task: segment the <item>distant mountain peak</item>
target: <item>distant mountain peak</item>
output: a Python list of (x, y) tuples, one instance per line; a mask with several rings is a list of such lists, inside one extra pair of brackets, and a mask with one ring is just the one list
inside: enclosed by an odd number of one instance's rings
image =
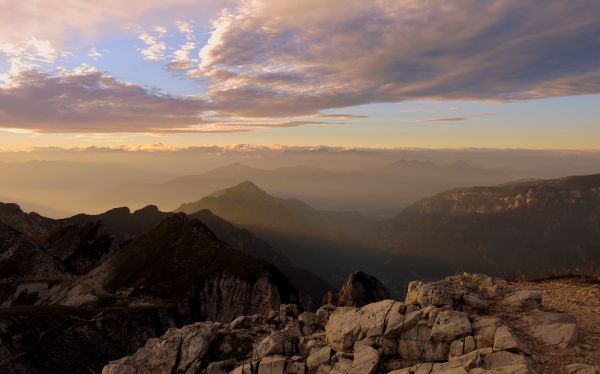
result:
[(20, 206), (18, 204), (14, 203), (6, 203), (0, 202), (0, 212), (4, 214), (19, 214), (24, 213)]
[(250, 195), (254, 196), (258, 195), (265, 196), (271, 196), (267, 192), (258, 187), (256, 184), (251, 181), (245, 181), (232, 187), (227, 188), (223, 190), (218, 191), (208, 196), (216, 197), (226, 195), (232, 195), (230, 194), (242, 196)]

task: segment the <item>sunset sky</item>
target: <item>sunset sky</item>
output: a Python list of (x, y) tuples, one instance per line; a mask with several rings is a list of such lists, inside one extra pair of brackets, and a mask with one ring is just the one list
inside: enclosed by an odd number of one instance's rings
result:
[(138, 146), (157, 144), (172, 147), (217, 144), (263, 144), (450, 148), (473, 147), (578, 149), (600, 149), (600, 2), (596, 0), (456, 0), (450, 1), (406, 0), (355, 1), (351, 0), (251, 0), (247, 1), (177, 0), (84, 1), (80, 0), (0, 1), (0, 151), (35, 147)]

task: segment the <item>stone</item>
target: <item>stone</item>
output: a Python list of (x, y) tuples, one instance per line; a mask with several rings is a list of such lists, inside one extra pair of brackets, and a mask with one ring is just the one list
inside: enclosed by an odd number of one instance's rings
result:
[(235, 367), (236, 361), (232, 359), (228, 360), (215, 362), (210, 363), (205, 370), (204, 374), (222, 374), (229, 373)]
[(475, 344), (478, 349), (489, 347), (493, 347), (494, 343), (495, 335), (497, 328), (502, 325), (501, 321), (495, 317), (489, 317), (488, 316), (479, 318), (472, 323), (472, 328), (475, 332), (474, 337)]
[(593, 366), (585, 364), (579, 363), (573, 363), (566, 366), (566, 370), (567, 374), (599, 374), (600, 372), (600, 368)]
[(476, 345), (475, 340), (473, 336), (469, 335), (470, 336), (465, 337), (464, 344), (464, 352), (465, 354), (473, 351), (477, 348)]
[(542, 292), (539, 290), (522, 290), (514, 293), (508, 296), (502, 300), (502, 304), (515, 308), (522, 309), (531, 309), (540, 308), (542, 303)]
[(339, 292), (333, 299), (337, 301), (337, 306), (349, 306), (358, 307), (384, 300), (390, 298), (390, 293), (380, 281), (374, 277), (363, 272), (355, 272), (350, 274), (346, 281), (341, 288)]
[(472, 330), (470, 322), (465, 313), (457, 311), (444, 311), (439, 313), (432, 328), (431, 337), (434, 340), (447, 342), (449, 343), (458, 338), (461, 338), (471, 334)]
[(523, 318), (528, 327), (530, 334), (535, 337), (540, 339), (550, 345), (556, 345), (560, 348), (565, 348), (573, 346), (577, 342), (578, 336), (578, 329), (575, 316), (566, 313), (538, 312), (531, 313)]
[(372, 337), (379, 337), (384, 334), (387, 318), (391, 310), (396, 302), (392, 300), (386, 300), (371, 304), (358, 309), (345, 307), (338, 308), (330, 317), (325, 328), (326, 332), (326, 339), (327, 343), (337, 350), (350, 351), (356, 341)]
[(354, 359), (352, 363), (352, 368), (348, 372), (348, 374), (371, 374), (375, 373), (377, 369), (379, 364), (380, 356), (379, 352), (375, 349), (371, 347), (367, 346), (363, 346), (354, 353)]
[(258, 374), (284, 374), (286, 366), (286, 361), (285, 357), (277, 356), (271, 357), (266, 357), (261, 360), (258, 367)]
[(496, 329), (494, 340), (493, 349), (495, 351), (518, 351), (528, 353), (528, 351), (523, 345), (520, 340), (512, 331), (509, 327), (505, 326), (501, 326)]
[(405, 319), (404, 313), (405, 309), (404, 303), (394, 303), (388, 314), (387, 322), (386, 327), (384, 334), (384, 338), (395, 338), (399, 337), (402, 331), (404, 331)]
[(449, 358), (455, 357), (462, 356), (464, 352), (464, 341), (460, 340), (456, 340), (451, 343), (449, 351)]
[(184, 372), (192, 368), (199, 368), (205, 355), (208, 351), (211, 343), (215, 340), (218, 330), (217, 325), (211, 322), (204, 322), (185, 326), (180, 329), (169, 329), (162, 337), (149, 339), (144, 346), (134, 353), (119, 360), (113, 361), (103, 368), (103, 374), (123, 374), (135, 372), (150, 372), (160, 374), (169, 374), (174, 370)]
[(306, 372), (306, 365), (302, 362), (289, 362), (286, 367), (285, 373), (288, 374), (305, 374)]
[(483, 357), (483, 366), (484, 368), (493, 372), (511, 373), (520, 374), (534, 374), (535, 372), (532, 368), (528, 359), (522, 355), (503, 351), (499, 351), (488, 354)]
[(254, 359), (260, 359), (267, 356), (278, 355), (291, 355), (298, 352), (299, 339), (300, 335), (299, 331), (292, 329), (288, 329), (280, 331), (275, 331), (263, 339), (254, 349)]
[(326, 347), (316, 350), (310, 354), (306, 361), (307, 369), (308, 367), (309, 372), (314, 372), (319, 365), (325, 364), (329, 364), (332, 356), (332, 351), (330, 347)]
[(424, 360), (427, 362), (436, 362), (445, 361), (448, 359), (450, 347), (450, 344), (445, 342), (428, 341), (425, 346)]
[(296, 304), (281, 304), (279, 310), (279, 318), (281, 322), (281, 323), (285, 324), (290, 320), (296, 319), (298, 316), (298, 308)]

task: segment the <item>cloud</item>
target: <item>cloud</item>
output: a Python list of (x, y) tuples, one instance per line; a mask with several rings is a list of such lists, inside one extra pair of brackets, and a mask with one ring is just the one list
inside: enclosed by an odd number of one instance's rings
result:
[(0, 127), (28, 129), (40, 132), (124, 133), (162, 132), (192, 126), (203, 123), (200, 113), (204, 110), (205, 101), (195, 98), (175, 97), (154, 92), (132, 84), (119, 81), (112, 77), (104, 75), (88, 65), (79, 67), (71, 71), (64, 69), (55, 77), (35, 71), (25, 71), (14, 77), (14, 85), (0, 89)]
[(174, 70), (183, 70), (190, 69), (194, 63), (197, 63), (197, 59), (191, 58), (191, 53), (197, 46), (194, 35), (194, 31), (192, 23), (180, 20), (176, 22), (176, 27), (179, 32), (185, 36), (186, 42), (181, 45), (177, 50), (173, 52), (172, 59), (168, 66), (170, 68)]
[(143, 31), (139, 34), (138, 38), (146, 44), (146, 48), (140, 49), (140, 51), (144, 59), (145, 60), (159, 62), (157, 61), (162, 61), (165, 57), (166, 47), (167, 49), (166, 43), (162, 40), (167, 32), (167, 29), (163, 27), (156, 27), (153, 34)]
[(49, 40), (41, 40), (33, 37), (22, 43), (17, 44), (9, 43), (0, 43), (0, 56), (4, 55), (7, 59), (9, 67), (6, 73), (0, 74), (0, 87), (13, 85), (13, 81), (12, 77), (16, 76), (25, 71), (39, 67), (43, 63), (51, 63), (55, 61), (59, 53)]
[(103, 56), (95, 47), (94, 47), (90, 49), (88, 53), (88, 56), (95, 60)]
[(454, 122), (465, 121), (469, 118), (463, 117), (448, 117), (444, 118), (436, 118), (424, 120), (423, 122)]
[(314, 114), (321, 110), (377, 102), (394, 102), (429, 99), (503, 102), (569, 95), (600, 93), (600, 2), (593, 0), (576, 0), (572, 2), (550, 2), (538, 0), (460, 0), (449, 2), (380, 0), (374, 3), (355, 0), (308, 1), (276, 0), (247, 0), (237, 7), (225, 10), (214, 20), (210, 38), (199, 54), (200, 63), (189, 75), (211, 78), (209, 93), (221, 112), (247, 116), (288, 116)]
[(318, 114), (313, 117), (320, 118), (329, 118), (348, 119), (352, 119), (367, 118), (369, 117), (364, 115), (344, 114)]
[(304, 126), (336, 125), (347, 125), (347, 123), (335, 122), (309, 121), (292, 121), (270, 122), (260, 122), (248, 121), (244, 122), (234, 121), (230, 121), (226, 122), (218, 122), (213, 125), (219, 126), (230, 127), (237, 127), (242, 128), (246, 127), (261, 128), (286, 128)]

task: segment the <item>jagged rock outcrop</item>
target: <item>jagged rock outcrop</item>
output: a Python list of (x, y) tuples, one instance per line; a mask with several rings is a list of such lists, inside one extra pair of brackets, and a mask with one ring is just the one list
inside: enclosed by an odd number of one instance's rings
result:
[(323, 297), (322, 305), (330, 304), (338, 306), (350, 306), (359, 307), (367, 304), (372, 303), (390, 298), (390, 294), (386, 287), (376, 278), (361, 271), (351, 273), (346, 280), (337, 294), (329, 292)]
[(161, 335), (176, 324), (175, 310), (167, 308), (120, 308), (100, 310), (52, 306), (22, 306), (17, 309), (11, 308), (0, 308), (0, 370), (3, 374), (94, 373), (99, 373), (109, 360), (115, 360), (136, 351), (150, 339)]
[(34, 212), (26, 213), (21, 210), (20, 206), (14, 203), (4, 203), (0, 202), (0, 221), (29, 236), (34, 238), (44, 233), (48, 230), (57, 226), (58, 224), (55, 220), (44, 217)]
[(552, 274), (578, 273), (597, 274), (600, 267), (600, 253), (597, 239), (600, 234), (600, 209), (600, 174), (520, 182), (488, 187), (474, 187), (453, 189), (419, 201), (403, 210), (399, 215), (385, 224), (380, 237), (391, 250), (432, 259), (444, 260), (464, 270), (513, 276), (524, 273), (530, 277), (543, 277)]
[(35, 240), (47, 253), (60, 260), (64, 265), (66, 270), (74, 274), (82, 275), (87, 273), (101, 264), (116, 253), (121, 247), (121, 243), (115, 236), (108, 232), (100, 221), (95, 222), (66, 224), (49, 230)]
[(291, 281), (273, 265), (232, 249), (220, 240), (201, 222), (180, 213), (168, 218), (152, 230), (129, 243), (80, 282), (56, 292), (52, 300), (61, 304), (94, 307), (100, 306), (125, 307), (140, 305), (177, 305), (183, 319), (198, 321), (209, 319), (215, 321), (228, 321), (242, 314), (265, 313), (283, 303), (298, 302), (298, 294)]
[[(536, 320), (539, 314), (549, 313), (542, 304), (521, 303), (525, 300), (538, 300), (536, 291), (521, 292), (505, 281), (480, 275), (463, 274), (429, 284), (414, 283), (404, 303), (388, 299), (358, 307), (340, 307), (325, 305), (315, 313), (298, 313), (295, 309), (285, 305), (267, 317), (257, 315), (240, 317), (230, 323), (212, 323), (218, 332), (207, 350), (203, 350), (187, 362), (201, 362), (194, 371), (205, 374), (304, 373), (328, 373), (332, 374), (385, 373), (401, 374), (422, 373), (451, 374), (534, 374), (538, 363), (531, 354), (531, 344), (545, 344), (550, 351), (567, 349), (562, 340), (537, 340), (537, 327), (555, 323), (572, 323), (572, 318), (563, 313), (561, 318), (548, 317)], [(154, 360), (150, 353), (164, 348), (157, 343), (170, 339), (168, 334), (159, 340), (152, 340), (134, 355), (116, 362), (141, 362), (126, 371), (108, 371), (115, 367), (115, 361), (105, 367), (105, 373), (131, 373), (143, 371), (143, 363)], [(570, 373), (595, 373), (596, 367), (578, 363), (564, 362), (561, 370)], [(178, 347), (169, 348), (165, 357), (190, 356)], [(486, 308), (474, 308), (470, 298), (486, 302)], [(186, 332), (179, 330), (178, 334), (194, 334), (194, 328), (188, 326)], [(569, 329), (553, 328), (560, 335)], [(515, 323), (522, 320), (528, 324), (525, 328)], [(439, 297), (441, 290), (445, 291), (444, 297)], [(206, 331), (206, 326), (197, 331)]]

